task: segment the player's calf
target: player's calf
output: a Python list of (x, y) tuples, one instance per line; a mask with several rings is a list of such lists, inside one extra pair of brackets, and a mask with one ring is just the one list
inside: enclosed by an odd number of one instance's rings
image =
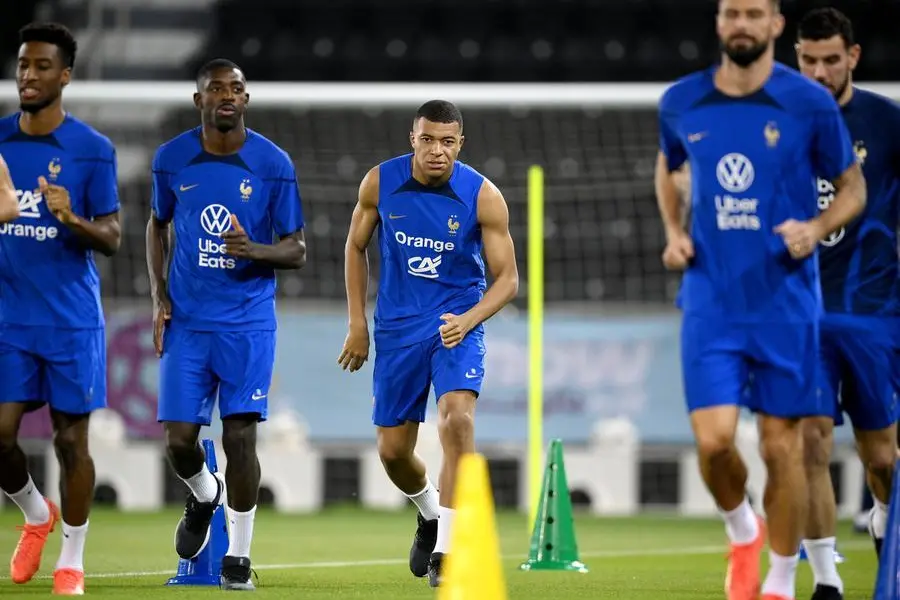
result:
[(178, 477), (187, 485), (190, 491), (186, 500), (184, 513), (176, 527), (174, 544), (177, 554), (184, 559), (191, 559), (200, 554), (209, 541), (211, 521), (216, 509), (225, 502), (226, 496), (225, 478), (218, 473), (214, 476), (206, 466), (203, 452), (198, 443), (200, 425), (189, 423), (179, 423), (167, 422), (165, 426), (167, 454), (170, 464)]
[(762, 588), (763, 595), (770, 594), (794, 599), (795, 592), (796, 568), (799, 561), (799, 546), (805, 525), (808, 502), (806, 480), (803, 462), (803, 444), (801, 422), (797, 420), (763, 416), (761, 420), (761, 448), (768, 475), (764, 501), (770, 535), (770, 568)]
[(806, 550), (813, 573), (816, 590), (812, 600), (829, 600), (842, 594), (843, 584), (836, 567), (834, 557), (835, 549), (836, 505), (830, 471), (831, 450), (833, 445), (833, 435), (834, 423), (830, 417), (817, 417), (802, 420), (804, 468), (807, 482), (809, 502), (803, 544)]
[(250, 579), (250, 554), (261, 473), (257, 450), (257, 426), (258, 414), (227, 415), (223, 420), (222, 444), (227, 463), (225, 477), (229, 492), (226, 510), (229, 527), (229, 545), (222, 568), (223, 579), (228, 589), (254, 589)]
[(439, 511), (439, 499), (438, 492), (427, 476), (425, 464), (414, 451), (417, 439), (418, 422), (408, 421), (393, 427), (378, 426), (377, 437), (379, 457), (390, 480), (418, 507), (416, 532), (409, 553), (409, 569), (417, 577), (427, 576), (430, 557), (436, 545)]
[(865, 467), (867, 483), (872, 493), (874, 505), (869, 514), (869, 533), (873, 540), (877, 553), (880, 555), (882, 541), (885, 535), (887, 524), (888, 507), (893, 480), (893, 474), (898, 455), (896, 440), (896, 424), (886, 428), (872, 431), (856, 430), (856, 436), (860, 459)]

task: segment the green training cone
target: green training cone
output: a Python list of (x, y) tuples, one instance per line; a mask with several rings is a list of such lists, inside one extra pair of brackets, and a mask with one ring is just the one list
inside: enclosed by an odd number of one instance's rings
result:
[(565, 571), (588, 572), (586, 565), (580, 561), (576, 540), (572, 507), (563, 457), (562, 440), (556, 439), (551, 442), (548, 453), (540, 500), (530, 544), (530, 550), (528, 560), (520, 565), (521, 570)]

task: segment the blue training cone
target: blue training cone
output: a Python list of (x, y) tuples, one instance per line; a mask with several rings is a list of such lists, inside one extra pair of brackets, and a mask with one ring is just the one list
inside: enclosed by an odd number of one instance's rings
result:
[(887, 526), (882, 546), (873, 600), (900, 600), (900, 461), (895, 466), (889, 505)]
[[(193, 559), (179, 559), (176, 575), (167, 581), (167, 585), (185, 585), (218, 586), (220, 582), (220, 572), (222, 560), (227, 551), (229, 541), (224, 506), (218, 506), (213, 516), (211, 523), (210, 539), (203, 551)], [(213, 441), (209, 439), (203, 439), (201, 443), (204, 451), (206, 464), (211, 473), (218, 472)]]

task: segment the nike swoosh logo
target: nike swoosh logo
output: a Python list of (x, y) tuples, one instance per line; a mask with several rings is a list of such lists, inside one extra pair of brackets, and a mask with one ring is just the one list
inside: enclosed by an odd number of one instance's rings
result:
[(179, 189), (182, 192), (188, 191), (194, 188), (199, 186), (199, 184), (192, 184), (194, 185), (184, 186), (186, 185), (181, 185)]
[(473, 374), (467, 373), (465, 375), (466, 378), (470, 379), (477, 378), (477, 374)]
[(405, 215), (399, 215), (389, 214), (389, 218), (392, 219), (397, 219), (404, 218), (407, 216)]
[(693, 143), (699, 141), (704, 138), (708, 135), (707, 132), (699, 132), (701, 133), (696, 133), (688, 135), (688, 139), (689, 143)]
[(255, 401), (264, 399), (265, 397), (266, 399), (266, 395), (259, 395), (254, 393), (251, 397), (251, 399)]

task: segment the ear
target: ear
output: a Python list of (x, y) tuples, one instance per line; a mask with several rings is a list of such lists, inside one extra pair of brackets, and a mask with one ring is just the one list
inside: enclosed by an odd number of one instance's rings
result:
[(200, 93), (196, 91), (193, 95), (193, 101), (195, 106), (198, 110), (201, 109), (201, 102), (202, 98)]
[(415, 141), (414, 132), (412, 131), (410, 131), (409, 135), (409, 139), (411, 147), (415, 148), (415, 144), (414, 139)]
[(250, 99), (250, 95), (249, 93), (245, 93), (244, 95), (245, 101), (245, 105), (249, 105)]
[(463, 146), (465, 141), (465, 136), (460, 135), (459, 146), (461, 150)]
[(772, 33), (774, 38), (779, 38), (782, 34), (784, 30), (785, 26), (785, 18), (783, 14), (779, 13), (773, 18), (773, 22)]
[(860, 60), (861, 56), (861, 47), (859, 44), (855, 44), (848, 49), (849, 60), (848, 60), (850, 72), (854, 71), (858, 64)]
[(64, 88), (70, 83), (71, 79), (72, 69), (68, 67), (63, 70), (61, 76), (61, 84)]

